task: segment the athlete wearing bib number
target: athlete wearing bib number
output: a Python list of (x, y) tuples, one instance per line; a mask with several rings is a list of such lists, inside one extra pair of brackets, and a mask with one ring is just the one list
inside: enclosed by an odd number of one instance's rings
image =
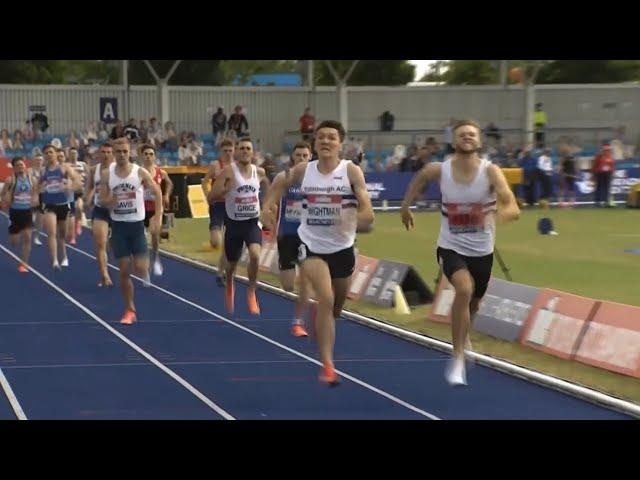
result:
[(43, 228), (43, 211), (44, 205), (42, 201), (42, 194), (39, 190), (40, 180), (43, 172), (44, 158), (42, 154), (38, 153), (32, 158), (32, 166), (28, 170), (34, 180), (38, 194), (39, 201), (37, 206), (33, 209), (34, 213), (34, 221), (35, 231), (32, 235), (35, 245), (41, 246), (42, 242), (40, 238), (40, 232)]
[(241, 256), (243, 245), (246, 245), (249, 253), (249, 262), (247, 268), (249, 283), (247, 294), (248, 309), (251, 314), (258, 315), (260, 311), (256, 296), (257, 278), (262, 240), (262, 232), (258, 221), (260, 213), (260, 202), (259, 197), (261, 189), (265, 190), (270, 186), (264, 170), (252, 164), (253, 152), (252, 140), (244, 138), (238, 142), (238, 152), (236, 161), (224, 168), (220, 176), (216, 179), (209, 198), (220, 198), (224, 195), (226, 216), (225, 226), (224, 245), (227, 261), (225, 295), (225, 301), (227, 309), (232, 314), (234, 310), (234, 299), (235, 291), (233, 277), (237, 263)]
[[(277, 229), (278, 258), (281, 283), (285, 291), (293, 292), (296, 278), (296, 269), (301, 241), (297, 232), (303, 212), (304, 196), (298, 183), (289, 187), (286, 195), (282, 197), (279, 209), (279, 219)], [(308, 335), (303, 325), (303, 315), (308, 303), (308, 288), (306, 279), (303, 275), (299, 275), (299, 291), (295, 306), (294, 318), (291, 330), (293, 335), (297, 337), (304, 337)], [(311, 157), (311, 147), (307, 144), (302, 142), (295, 145), (291, 158), (289, 167), (274, 178), (272, 188), (285, 180), (291, 173), (289, 169), (300, 163), (309, 161)]]
[(323, 367), (319, 376), (320, 381), (334, 387), (339, 381), (333, 362), (333, 351), (335, 340), (335, 322), (342, 310), (346, 297), (349, 280), (355, 265), (354, 243), (358, 227), (367, 228), (373, 223), (374, 217), (362, 170), (351, 161), (339, 159), (346, 132), (342, 125), (335, 121), (323, 121), (315, 130), (315, 149), (318, 154), (318, 160), (296, 165), (291, 171), (290, 178), (278, 185), (274, 185), (267, 195), (263, 220), (267, 227), (274, 228), (277, 211), (277, 203), (287, 189), (298, 182), (301, 186), (300, 191), (304, 197), (298, 234), (301, 240), (298, 258), (303, 274), (315, 293), (318, 303), (316, 319), (316, 330), (321, 359)]
[(81, 187), (75, 191), (73, 195), (75, 222), (74, 226), (75, 236), (80, 236), (82, 232), (82, 226), (87, 224), (87, 223), (84, 211), (84, 201), (83, 199), (86, 182), (89, 169), (86, 163), (78, 160), (78, 151), (74, 146), (69, 149), (69, 164), (76, 172), (79, 176), (81, 181)]
[(479, 125), (471, 119), (457, 122), (453, 130), (455, 153), (443, 163), (436, 162), (429, 164), (416, 174), (407, 191), (401, 208), (402, 222), (409, 231), (414, 225), (414, 217), (410, 210), (411, 203), (430, 181), (439, 182), (442, 195), (441, 225), (436, 256), (443, 272), (456, 291), (451, 313), (454, 356), (445, 373), (446, 380), (453, 385), (466, 385), (466, 372), (464, 360), (464, 349), (470, 347), (469, 333), (471, 322), (487, 289), (491, 273), (495, 240), (495, 221), (506, 222), (519, 218), (519, 209), (514, 196), (500, 168), (479, 157), (478, 152), (481, 146)]
[[(202, 188), (205, 196), (208, 200), (209, 208), (209, 216), (210, 220), (209, 225), (210, 245), (215, 251), (223, 247), (223, 233), (226, 215), (224, 198), (213, 198), (211, 194), (213, 186), (217, 177), (221, 175), (223, 169), (234, 161), (235, 141), (230, 138), (224, 138), (220, 143), (219, 149), (220, 153), (220, 158), (212, 163), (202, 181)], [(225, 285), (226, 255), (222, 249), (219, 256), (217, 282), (220, 287)]]
[[(58, 269), (69, 266), (69, 262), (66, 250), (67, 226), (67, 221), (70, 210), (69, 201), (69, 195), (80, 186), (80, 179), (74, 170), (64, 163), (64, 152), (61, 156), (53, 145), (44, 145), (43, 152), (47, 162), (40, 181), (40, 188), (43, 193), (44, 211), (43, 226), (48, 236), (47, 240), (53, 268)], [(62, 260), (58, 264), (58, 244), (62, 253)], [(63, 159), (61, 163), (58, 158)]]
[(99, 201), (106, 207), (111, 209), (111, 243), (114, 255), (119, 264), (119, 276), (125, 304), (125, 312), (119, 323), (130, 325), (136, 322), (136, 311), (134, 303), (134, 289), (130, 276), (132, 262), (136, 276), (143, 278), (143, 285), (149, 285), (149, 262), (144, 227), (145, 210), (143, 189), (151, 189), (154, 193), (156, 214), (150, 221), (149, 229), (152, 235), (160, 231), (163, 210), (161, 189), (153, 180), (147, 171), (135, 164), (130, 163), (130, 146), (128, 138), (119, 138), (112, 142), (115, 153), (115, 162), (101, 172)]
[[(143, 169), (148, 171), (155, 183), (160, 187), (163, 192), (163, 204), (166, 210), (169, 206), (169, 198), (173, 190), (173, 184), (167, 173), (156, 165), (156, 154), (155, 149), (151, 144), (146, 144), (141, 147)], [(153, 258), (153, 269), (154, 275), (159, 276), (163, 275), (163, 269), (159, 253), (160, 232), (151, 235)], [(150, 220), (155, 214), (155, 206), (154, 191), (149, 189), (145, 189), (144, 194), (145, 214), (144, 225), (148, 229)]]
[(102, 171), (109, 168), (114, 160), (112, 147), (110, 143), (104, 143), (99, 147), (98, 156), (98, 163), (92, 168), (88, 177), (87, 199), (89, 208), (93, 205), (92, 218), (92, 230), (97, 261), (101, 278), (98, 283), (98, 287), (111, 287), (113, 284), (109, 274), (107, 263), (108, 258), (106, 250), (111, 220), (110, 210), (102, 204), (99, 197)]
[(22, 157), (14, 157), (12, 163), (14, 174), (5, 180), (0, 200), (9, 208), (9, 233), (11, 245), (15, 248), (21, 242), (21, 261), (17, 270), (23, 273), (28, 271), (27, 267), (30, 253), (33, 222), (33, 208), (38, 202), (38, 183), (27, 170), (26, 163)]

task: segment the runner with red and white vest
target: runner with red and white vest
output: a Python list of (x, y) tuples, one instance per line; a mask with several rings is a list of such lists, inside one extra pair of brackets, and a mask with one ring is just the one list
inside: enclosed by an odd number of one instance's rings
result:
[(402, 221), (408, 231), (414, 227), (414, 217), (410, 210), (411, 204), (428, 182), (439, 182), (442, 195), (442, 216), (436, 256), (443, 272), (456, 291), (451, 312), (452, 323), (453, 357), (445, 372), (446, 380), (452, 385), (467, 385), (464, 355), (465, 348), (470, 349), (469, 333), (471, 322), (487, 289), (492, 269), (495, 240), (495, 222), (507, 222), (519, 218), (518, 205), (501, 169), (478, 155), (481, 144), (481, 128), (474, 120), (461, 120), (453, 128), (455, 153), (443, 162), (434, 162), (427, 165), (415, 175), (407, 191), (401, 209)]
[[(163, 194), (163, 205), (166, 211), (169, 207), (169, 199), (173, 189), (173, 184), (168, 174), (156, 165), (156, 152), (154, 147), (150, 144), (146, 144), (141, 147), (142, 161), (142, 167), (148, 171), (155, 183), (159, 185)], [(153, 256), (153, 274), (160, 277), (163, 273), (163, 269), (159, 253), (160, 232), (151, 235), (151, 239)], [(150, 220), (155, 214), (155, 202), (153, 190), (145, 189), (144, 194), (145, 213), (144, 226), (148, 229)]]
[[(221, 249), (218, 264), (218, 269), (217, 282), (219, 286), (224, 286), (225, 280), (226, 260), (226, 256), (224, 252), (223, 234), (226, 214), (225, 209), (225, 200), (222, 196), (221, 198), (214, 198), (209, 201), (209, 214), (210, 220), (209, 224), (210, 240), (211, 247), (215, 250)], [(223, 169), (234, 161), (235, 141), (230, 138), (224, 138), (220, 143), (220, 157), (211, 164), (205, 176), (202, 181), (202, 186), (205, 198), (208, 198), (216, 179), (221, 173)]]

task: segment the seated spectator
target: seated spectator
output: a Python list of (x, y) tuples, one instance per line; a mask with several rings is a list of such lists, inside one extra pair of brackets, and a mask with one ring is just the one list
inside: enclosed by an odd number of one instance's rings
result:
[(4, 151), (5, 152), (12, 150), (13, 150), (13, 143), (9, 135), (9, 133), (7, 129), (2, 129), (2, 131), (0, 131), (0, 145)]
[(98, 132), (98, 136), (99, 140), (104, 141), (108, 139), (109, 135), (106, 124), (103, 122), (100, 123), (100, 128)]
[(413, 145), (408, 149), (407, 156), (402, 159), (398, 165), (397, 170), (401, 172), (409, 172), (414, 171), (413, 166), (417, 163), (418, 157), (418, 151), (417, 146)]
[(433, 137), (428, 137), (425, 142), (425, 144), (429, 149), (432, 156), (438, 155), (437, 154), (439, 150), (439, 146), (437, 140)]
[(87, 145), (91, 142), (97, 141), (98, 137), (98, 133), (96, 127), (95, 121), (90, 121), (88, 125), (85, 129), (81, 131), (81, 139), (83, 144)]
[(178, 137), (174, 126), (172, 122), (169, 121), (165, 123), (164, 130), (164, 140), (161, 146), (166, 149), (173, 152), (177, 151), (179, 145), (178, 141)]
[(49, 128), (48, 117), (42, 112), (35, 112), (31, 119), (32, 124), (34, 133), (36, 138), (40, 138), (42, 134)]
[(148, 141), (152, 143), (155, 146), (159, 146), (164, 143), (165, 139), (164, 133), (162, 128), (158, 125), (156, 117), (151, 117), (149, 121), (149, 126), (147, 131)]
[(72, 130), (70, 133), (67, 143), (68, 147), (70, 147), (74, 148), (77, 150), (81, 149), (80, 148), (80, 143), (76, 130)]
[(138, 130), (139, 134), (140, 141), (143, 143), (147, 143), (148, 139), (148, 130), (146, 125), (146, 121), (142, 119), (140, 122), (140, 126)]
[(117, 120), (115, 125), (112, 129), (110, 136), (111, 139), (115, 139), (119, 138), (124, 137), (124, 126), (122, 121), (121, 120)]
[(136, 121), (134, 118), (130, 118), (127, 124), (124, 128), (124, 135), (132, 141), (140, 138), (139, 132)]
[(392, 171), (397, 171), (399, 167), (400, 163), (407, 153), (407, 148), (403, 145), (396, 145), (392, 154), (386, 159), (385, 164), (385, 170), (389, 172)]
[(22, 140), (22, 134), (21, 130), (15, 130), (14, 135), (13, 146), (15, 150), (23, 150), (24, 146)]
[(410, 171), (415, 172), (419, 171), (425, 166), (432, 161), (432, 148), (425, 144), (418, 149), (416, 161), (411, 167)]
[(35, 138), (35, 134), (33, 130), (32, 122), (28, 119), (25, 123), (25, 125), (22, 130), (22, 137), (23, 137), (25, 141), (29, 142), (34, 140)]
[(142, 144), (140, 142), (138, 138), (130, 140), (130, 162), (133, 163), (139, 163), (140, 154), (139, 150)]
[(194, 143), (181, 143), (178, 149), (178, 156), (180, 165), (188, 166), (199, 165), (200, 157), (202, 153), (200, 149)]

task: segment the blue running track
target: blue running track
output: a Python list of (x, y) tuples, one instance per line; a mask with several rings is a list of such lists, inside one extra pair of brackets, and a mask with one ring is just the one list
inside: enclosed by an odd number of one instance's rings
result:
[[(337, 323), (336, 366), (343, 373), (341, 386), (330, 389), (318, 382), (317, 349), (312, 339), (293, 338), (288, 331), (294, 303), (278, 295), (263, 291), (258, 294), (262, 315), (254, 318), (247, 313), (245, 285), (237, 283), (235, 315), (225, 313), (222, 289), (216, 286), (213, 273), (165, 257), (163, 277), (151, 277), (155, 286), (144, 288), (135, 281), (138, 324), (123, 327), (118, 322), (124, 308), (118, 287), (118, 271), (110, 270), (116, 289), (97, 289), (98, 272), (89, 231), (78, 238), (77, 248), (68, 247), (70, 266), (62, 271), (52, 271), (46, 245), (32, 248), (31, 265), (36, 272), (17, 273), (17, 261), (8, 254), (7, 217), (0, 217), (0, 302), (0, 367), (27, 419), (467, 419), (627, 419), (623, 414), (479, 365), (468, 368), (469, 387), (450, 388), (443, 375), (448, 355), (341, 318)], [(16, 414), (4, 390), (0, 388), (0, 419), (16, 419)]]

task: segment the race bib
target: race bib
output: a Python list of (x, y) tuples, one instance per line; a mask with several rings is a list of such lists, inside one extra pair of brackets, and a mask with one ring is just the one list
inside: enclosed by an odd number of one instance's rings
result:
[(53, 178), (48, 180), (45, 186), (45, 191), (48, 193), (59, 193), (63, 191), (63, 184), (61, 180), (56, 178)]
[(477, 233), (484, 232), (484, 223), (485, 216), (482, 204), (448, 204), (447, 209), (448, 221), (449, 229), (452, 234), (471, 233)]
[(330, 226), (341, 224), (342, 204), (342, 195), (307, 195), (307, 225), (320, 226)]
[(133, 214), (137, 213), (136, 200), (136, 191), (115, 191), (114, 195), (116, 202), (116, 204), (113, 210), (114, 214), (123, 215)]
[(258, 207), (259, 203), (258, 195), (251, 195), (253, 196), (236, 197), (235, 202), (235, 219), (244, 218), (254, 218), (258, 217), (259, 213)]
[(285, 220), (289, 222), (300, 223), (302, 214), (302, 200), (287, 200), (285, 206)]

